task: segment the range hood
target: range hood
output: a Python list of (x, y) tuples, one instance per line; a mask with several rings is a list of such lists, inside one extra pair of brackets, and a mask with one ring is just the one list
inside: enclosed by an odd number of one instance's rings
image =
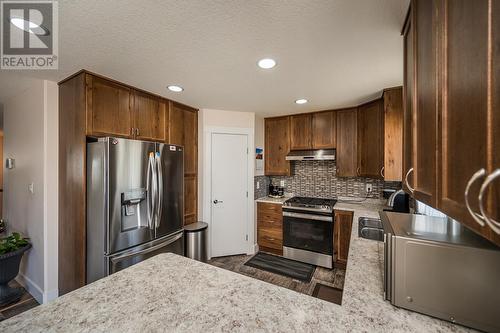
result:
[(336, 153), (335, 149), (325, 149), (323, 150), (302, 150), (290, 151), (286, 157), (286, 160), (295, 160), (299, 161), (312, 160), (335, 160)]

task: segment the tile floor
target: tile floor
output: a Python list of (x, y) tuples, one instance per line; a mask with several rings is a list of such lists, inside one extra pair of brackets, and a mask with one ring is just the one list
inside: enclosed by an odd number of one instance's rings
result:
[[(35, 307), (39, 305), (39, 304), (26, 290), (24, 294), (18, 302), (6, 305), (0, 307), (0, 321), (4, 320), (11, 317)], [(16, 281), (12, 281), (8, 284), (12, 287), (21, 287)]]
[(235, 256), (230, 256), (214, 258), (208, 261), (209, 264), (225, 269), (242, 274), (267, 282), (299, 292), (309, 295), (313, 294), (315, 287), (317, 283), (336, 288), (343, 289), (343, 287), (345, 276), (345, 270), (337, 269), (332, 269), (332, 270), (320, 267), (317, 267), (310, 282), (305, 283), (288, 277), (269, 272), (244, 265), (244, 263), (252, 257), (247, 255), (237, 255)]

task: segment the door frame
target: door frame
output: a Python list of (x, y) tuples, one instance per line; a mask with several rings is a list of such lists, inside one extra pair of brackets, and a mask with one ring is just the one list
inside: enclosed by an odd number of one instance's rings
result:
[(255, 245), (254, 210), (254, 161), (253, 154), (255, 150), (254, 133), (254, 128), (224, 127), (206, 127), (204, 130), (204, 153), (203, 160), (204, 167), (202, 171), (203, 179), (200, 193), (204, 193), (201, 199), (203, 203), (202, 210), (203, 221), (209, 224), (208, 243), (208, 259), (211, 259), (212, 243), (212, 228), (210, 228), (212, 221), (212, 134), (247, 135), (248, 145), (247, 163), (248, 173), (247, 185), (248, 191), (247, 206), (246, 229), (248, 237), (246, 244), (247, 254), (251, 255), (255, 253)]

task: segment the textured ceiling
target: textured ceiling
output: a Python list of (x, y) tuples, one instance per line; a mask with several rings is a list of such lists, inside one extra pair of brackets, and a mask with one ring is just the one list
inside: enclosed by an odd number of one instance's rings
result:
[[(59, 0), (59, 71), (0, 71), (0, 100), (21, 86), (25, 77), (34, 77), (58, 81), (82, 68), (93, 71), (199, 108), (206, 108), (256, 112), (265, 115), (310, 111), (348, 106), (361, 103), (380, 93), (383, 88), (402, 84), (403, 51), (400, 33), (409, 0), (293, 0), (288, 1), (208, 0), (132, 1), (128, 0)], [(255, 63), (262, 57), (271, 57), (277, 60), (278, 66), (269, 71), (260, 70)], [(185, 91), (179, 94), (169, 92), (166, 88), (170, 83), (184, 86)], [(293, 104), (296, 98), (306, 98), (311, 102), (301, 106)]]

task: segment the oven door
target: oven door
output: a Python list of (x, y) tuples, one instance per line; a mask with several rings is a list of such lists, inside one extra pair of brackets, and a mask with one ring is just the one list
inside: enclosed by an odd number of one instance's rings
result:
[(318, 215), (307, 213), (298, 213), (285, 211), (283, 214), (283, 245), (289, 247), (318, 253), (333, 256), (333, 216), (322, 215)]

